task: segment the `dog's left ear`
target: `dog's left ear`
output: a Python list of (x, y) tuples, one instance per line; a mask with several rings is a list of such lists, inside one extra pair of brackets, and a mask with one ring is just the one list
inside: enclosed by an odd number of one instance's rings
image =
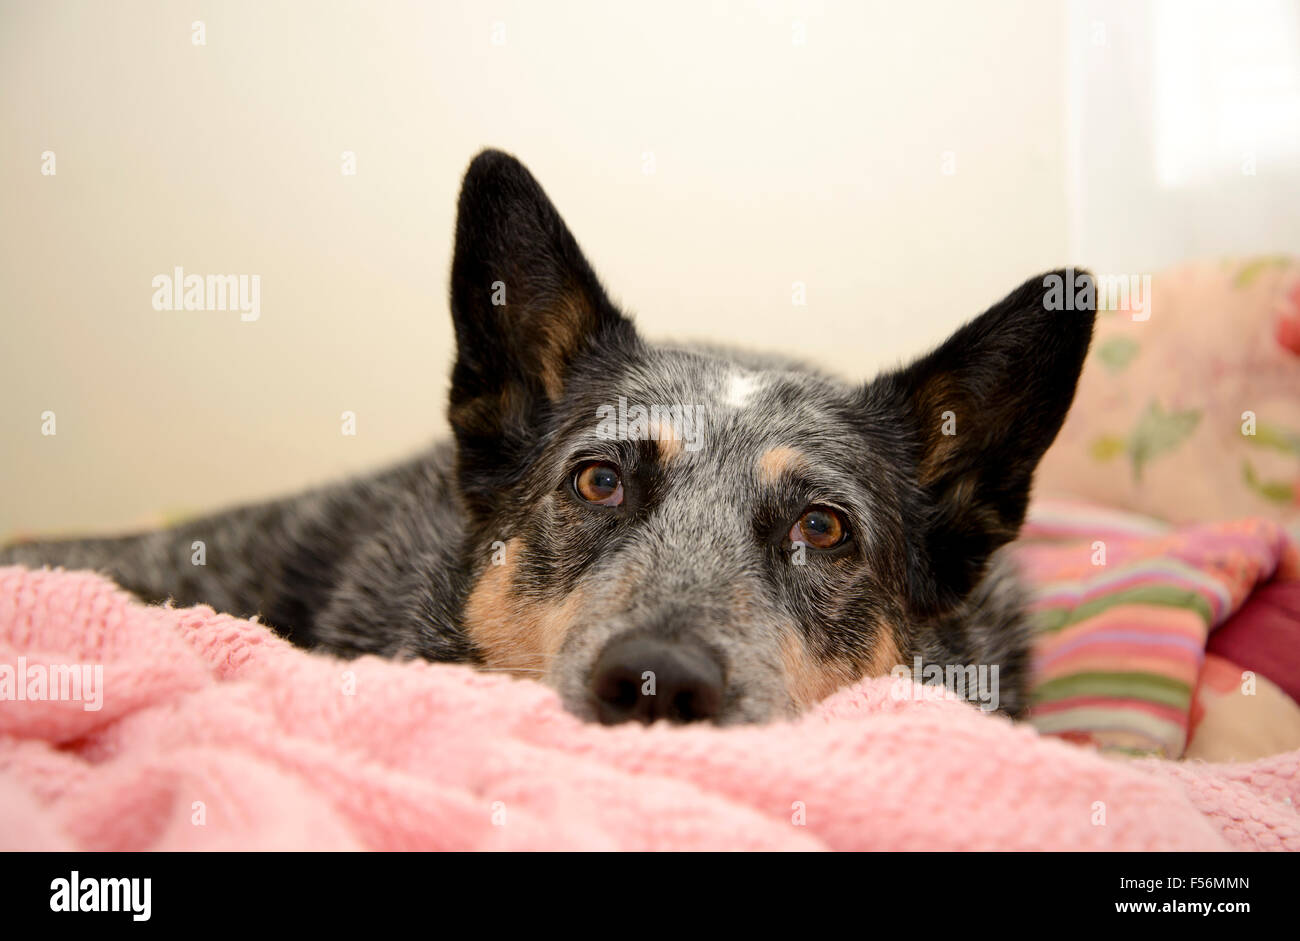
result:
[(1088, 272), (1065, 270), (1034, 277), (976, 319), (963, 326), (936, 350), (905, 368), (877, 379), (865, 391), (869, 414), (881, 417), (906, 414), (913, 447), (913, 473), (922, 493), (921, 530), (914, 541), (912, 600), (919, 609), (936, 613), (959, 602), (982, 577), (990, 554), (1017, 535), (1027, 508), (1033, 472), (1057, 434), (1070, 407), (1092, 334), (1095, 315), (1095, 288)]
[(502, 151), (486, 150), (470, 162), (459, 197), (450, 299), (458, 350), (450, 389), (449, 420), (457, 439), (461, 466), (473, 471), (465, 477), (466, 495), (473, 503), (477, 486), (490, 491), (493, 467), (519, 469), (544, 428), (547, 414), (562, 396), (573, 365), (586, 354), (633, 340), (632, 324), (610, 302), (574, 238), (538, 182), (518, 160)]

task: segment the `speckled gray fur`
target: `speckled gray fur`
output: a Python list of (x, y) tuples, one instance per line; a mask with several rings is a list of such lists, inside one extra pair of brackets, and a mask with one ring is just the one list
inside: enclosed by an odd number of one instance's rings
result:
[[(631, 631), (692, 638), (710, 647), (726, 665), (727, 691), (721, 722), (759, 721), (795, 712), (786, 653), (793, 638), (826, 675), (849, 679), (879, 665), (880, 645), (892, 644), (902, 662), (999, 666), (1001, 711), (1017, 716), (1026, 706), (1029, 635), (1022, 592), (1003, 550), (1023, 520), (1033, 469), (1065, 416), (1091, 332), (1092, 312), (1045, 310), (1042, 277), (1030, 281), (927, 357), (864, 385), (829, 377), (786, 359), (713, 346), (646, 343), (611, 303), (541, 188), (514, 158), (489, 150), (472, 163), (461, 197), (450, 301), (459, 344), (449, 412), (455, 437), (397, 467), (365, 478), (131, 537), (19, 544), (0, 551), (0, 562), (99, 569), (145, 600), (203, 603), (239, 616), (257, 615), (298, 644), (337, 653), (483, 662), (465, 604), (503, 544), (510, 544), (510, 597), (530, 610), (551, 611), (577, 591), (582, 604), (540, 677), (558, 690), (571, 711), (590, 719), (589, 670), (606, 642)], [(630, 403), (698, 406), (704, 419), (699, 450), (670, 452), (654, 441), (608, 440), (596, 435), (598, 410), (623, 397)], [(850, 544), (794, 563), (786, 532), (810, 502), (838, 506), (851, 524)], [(614, 511), (583, 504), (571, 486), (574, 468), (593, 458), (617, 462), (626, 483), (626, 504)], [(774, 447), (798, 452), (798, 465), (775, 480), (760, 467)], [(196, 540), (206, 545), (206, 566), (190, 563)], [(507, 306), (490, 301), (497, 282), (509, 288)], [(939, 431), (951, 411), (957, 434)]]

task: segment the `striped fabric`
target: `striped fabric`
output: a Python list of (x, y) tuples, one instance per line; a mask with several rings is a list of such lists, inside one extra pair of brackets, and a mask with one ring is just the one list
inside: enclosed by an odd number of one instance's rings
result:
[(1043, 732), (1110, 751), (1180, 758), (1186, 746), (1192, 700), (1204, 661), (1207, 636), (1237, 611), (1256, 585), (1272, 578), (1300, 579), (1300, 553), (1294, 540), (1275, 522), (1256, 518), (1175, 528), (1155, 520), (1102, 507), (1059, 501), (1035, 503), (1014, 552), (1036, 595), (1033, 608), (1039, 632), (1035, 648), (1035, 680), (1030, 721)]

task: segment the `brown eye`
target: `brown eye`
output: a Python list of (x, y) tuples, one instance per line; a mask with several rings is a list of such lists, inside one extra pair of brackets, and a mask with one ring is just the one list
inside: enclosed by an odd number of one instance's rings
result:
[(822, 506), (815, 506), (807, 509), (791, 529), (789, 536), (792, 543), (802, 542), (815, 548), (828, 549), (840, 545), (846, 538), (848, 529), (847, 525), (839, 512), (831, 508)]
[(574, 477), (574, 487), (579, 496), (591, 503), (608, 506), (619, 506), (623, 501), (623, 489), (618, 469), (614, 465), (603, 462), (591, 462), (579, 468)]

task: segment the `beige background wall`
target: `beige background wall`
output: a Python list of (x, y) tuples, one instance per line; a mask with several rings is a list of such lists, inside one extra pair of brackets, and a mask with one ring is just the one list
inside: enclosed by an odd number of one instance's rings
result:
[[(516, 152), (547, 187), (612, 292), (633, 311), (647, 334), (741, 341), (801, 354), (855, 377), (921, 350), (1033, 272), (1067, 263), (1063, 114), (1065, 11), (1057, 2), (907, 3), (360, 3), (160, 2), (0, 2), (0, 449), (0, 533), (102, 531), (286, 491), (393, 460), (444, 432), (443, 404), (452, 343), (445, 298), (456, 190), (465, 163), (486, 144)], [(245, 324), (236, 312), (154, 311), (150, 279), (179, 265), (188, 272), (261, 275), (261, 319)], [(358, 436), (340, 434), (341, 411), (357, 412)], [(791, 306), (793, 281), (807, 283), (807, 308)], [(41, 435), (43, 411), (57, 413), (57, 435)], [(341, 153), (355, 151), (357, 175), (341, 174)], [(41, 175), (42, 152), (54, 151), (57, 175)], [(204, 21), (207, 45), (192, 45), (192, 21)]]

